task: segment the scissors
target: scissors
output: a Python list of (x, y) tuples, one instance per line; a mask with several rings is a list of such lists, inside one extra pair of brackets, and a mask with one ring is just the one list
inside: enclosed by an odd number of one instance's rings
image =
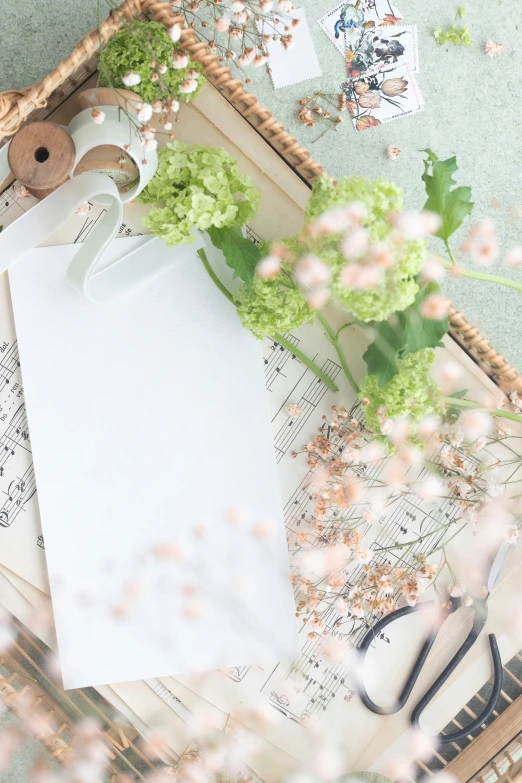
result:
[[(487, 586), (487, 594), (485, 598), (474, 601), (475, 613), (472, 628), (467, 637), (448, 664), (415, 706), (410, 717), (411, 726), (419, 728), (421, 714), (473, 646), (485, 625), (488, 614), (488, 600), (503, 568), (512, 545), (504, 541), (499, 547), (491, 562)], [(428, 635), (412, 668), (397, 701), (389, 707), (380, 707), (368, 696), (362, 675), (357, 685), (360, 698), (365, 706), (374, 713), (382, 715), (393, 715), (404, 707), (412, 691), (440, 629), (440, 625)], [(501, 692), (502, 682), (502, 663), (495, 635), (488, 634), (494, 670), (494, 681), (491, 695), (482, 713), (469, 725), (451, 734), (439, 734), (439, 741), (443, 744), (457, 741), (464, 738), (481, 726), (490, 716), (494, 710)], [(394, 611), (381, 619), (366, 633), (358, 648), (361, 659), (361, 671), (363, 671), (364, 660), (369, 647), (382, 630), (398, 619), (416, 612), (431, 609), (435, 606), (435, 601), (426, 601), (413, 606), (407, 606)], [(462, 597), (450, 597), (450, 607), (446, 612), (448, 617), (462, 606)]]

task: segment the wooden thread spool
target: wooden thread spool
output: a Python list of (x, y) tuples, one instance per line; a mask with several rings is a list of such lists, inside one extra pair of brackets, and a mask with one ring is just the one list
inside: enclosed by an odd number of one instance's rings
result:
[(13, 174), (27, 189), (34, 197), (41, 199), (48, 195), (69, 179), (72, 172), (75, 160), (75, 146), (68, 132), (63, 128), (55, 123), (48, 121), (29, 123), (15, 134), (9, 146), (8, 153), (8, 163)]

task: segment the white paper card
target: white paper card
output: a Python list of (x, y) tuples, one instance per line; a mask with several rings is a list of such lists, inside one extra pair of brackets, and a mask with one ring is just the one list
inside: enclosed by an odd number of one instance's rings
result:
[[(71, 688), (270, 660), (291, 659), (298, 654), (297, 633), (281, 507), (260, 352), (254, 338), (242, 327), (233, 308), (212, 283), (195, 253), (131, 296), (108, 304), (90, 303), (66, 283), (66, 269), (77, 247), (36, 248), (9, 272), (64, 685)], [(136, 247), (143, 239), (118, 239), (109, 250), (112, 260)], [(231, 508), (246, 509), (245, 519), (234, 526), (226, 517)], [(154, 252), (169, 252), (163, 244)]]
[[(285, 34), (285, 26), (290, 28), (288, 32), (292, 37), (292, 47), (286, 50), (279, 40), (264, 42), (268, 54), (272, 80), (274, 88), (282, 88), (321, 76), (321, 68), (315, 50), (311, 33), (306, 17), (304, 9), (298, 8), (290, 14), (282, 15), (278, 24), (263, 25), (263, 23), (257, 23), (261, 34), (273, 35), (274, 33)], [(294, 18), (300, 21), (299, 26), (293, 27), (291, 23)]]

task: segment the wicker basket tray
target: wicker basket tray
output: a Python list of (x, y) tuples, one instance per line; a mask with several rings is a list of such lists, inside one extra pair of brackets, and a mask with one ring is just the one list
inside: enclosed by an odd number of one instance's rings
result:
[[(184, 17), (174, 13), (169, 5), (162, 0), (125, 0), (99, 27), (80, 41), (71, 54), (40, 82), (23, 89), (0, 93), (0, 142), (16, 132), (24, 121), (44, 119), (92, 75), (96, 68), (98, 47), (120, 29), (124, 20), (141, 15), (169, 26), (175, 23), (185, 24)], [(190, 54), (193, 59), (202, 65), (207, 79), (309, 186), (323, 171), (322, 165), (311, 157), (310, 152), (285, 130), (284, 126), (275, 120), (270, 111), (259, 104), (255, 96), (245, 90), (242, 81), (233, 77), (229, 69), (221, 64), (215, 54), (210, 53), (205, 43), (199, 40), (192, 28), (186, 27), (181, 35), (181, 44)], [(450, 309), (450, 335), (493, 380), (505, 391), (522, 391), (522, 379), (519, 374), (476, 328), (452, 305)]]

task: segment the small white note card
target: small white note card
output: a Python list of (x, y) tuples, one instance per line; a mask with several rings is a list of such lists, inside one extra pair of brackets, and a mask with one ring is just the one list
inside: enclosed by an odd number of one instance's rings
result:
[[(293, 658), (298, 656), (297, 628), (259, 343), (241, 326), (234, 309), (210, 279), (195, 252), (131, 295), (102, 305), (90, 302), (67, 285), (66, 270), (78, 246), (36, 248), (9, 272), (64, 687), (70, 688)], [(144, 238), (117, 239), (108, 250), (110, 261), (137, 247)], [(143, 249), (144, 266), (150, 253), (171, 253), (161, 241)]]
[[(269, 64), (274, 89), (285, 87), (321, 76), (321, 68), (316, 53), (310, 29), (306, 17), (304, 9), (298, 7), (290, 14), (281, 14), (279, 24), (258, 22), (258, 28), (261, 34), (272, 35), (292, 35), (292, 41), (287, 50), (279, 40), (270, 40), (264, 44), (269, 56)], [(293, 19), (298, 20), (299, 24), (295, 28), (292, 24)], [(288, 27), (288, 32), (284, 29)]]

